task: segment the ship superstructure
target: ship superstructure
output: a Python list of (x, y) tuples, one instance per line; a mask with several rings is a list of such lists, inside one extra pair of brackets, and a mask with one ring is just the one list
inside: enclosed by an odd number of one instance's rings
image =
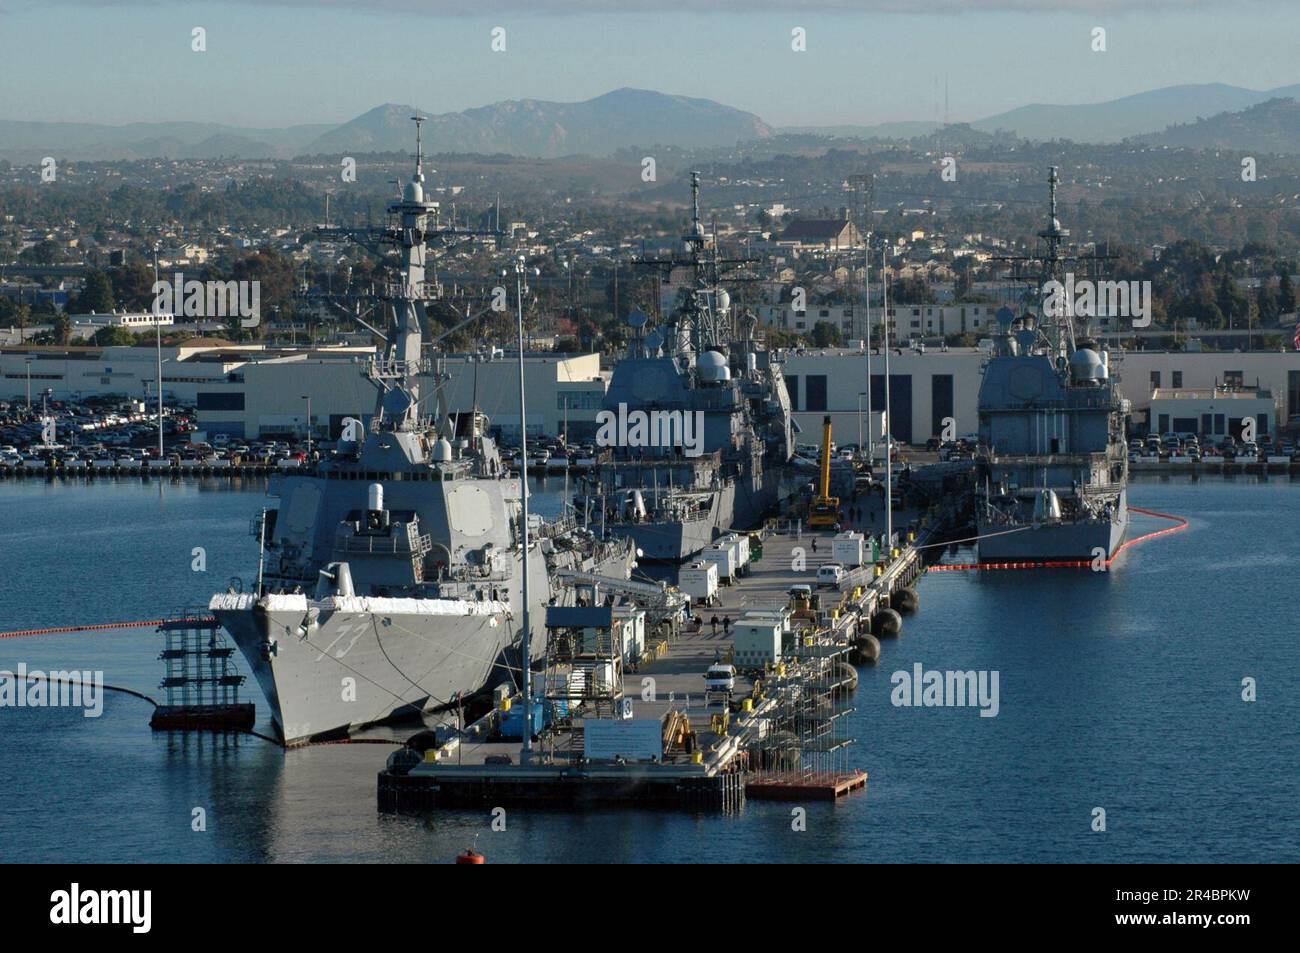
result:
[[(604, 419), (618, 422), (607, 434), (599, 461), (580, 486), (577, 510), (604, 534), (634, 539), (642, 559), (676, 563), (695, 555), (723, 532), (754, 527), (777, 506), (779, 483), (793, 452), (791, 403), (779, 362), (756, 336), (757, 321), (749, 314), (736, 314), (729, 293), (720, 285), (719, 268), (748, 260), (720, 258), (715, 237), (708, 236), (699, 215), (699, 173), (692, 173), (692, 214), (689, 229), (682, 238), (687, 254), (684, 258), (646, 259), (637, 263), (661, 271), (666, 282), (675, 274), (688, 276), (670, 320), (654, 328), (643, 313), (630, 317), (634, 337), (625, 356), (617, 362), (603, 405)], [(645, 429), (636, 431), (624, 422), (646, 421)]]
[[(524, 534), (520, 479), (511, 477), (478, 409), (453, 415), (442, 404), (441, 374), (422, 346), (426, 299), (437, 293), (424, 278), (437, 203), (426, 200), (418, 117), (415, 171), (377, 238), (399, 251), (398, 280), (382, 288), (379, 301), (388, 316), (384, 345), (363, 370), (376, 389), (375, 411), (368, 421), (348, 420), (332, 454), (273, 480), (270, 493), (280, 501), (254, 527), (265, 550), (255, 591), (214, 595), (209, 607), (238, 643), (271, 707), (275, 723), (287, 745), (384, 720), (396, 714), (443, 709), (503, 679), (518, 681), (526, 561), (533, 647), (543, 648), (543, 606), (561, 595), (551, 587), (552, 573), (563, 570), (597, 572), (628, 578), (631, 547), (606, 544), (569, 525), (545, 525)], [(523, 560), (524, 535), (530, 536), (531, 560)], [(433, 393), (421, 395), (421, 381), (430, 381)]]
[(1069, 308), (1044, 306), (1044, 289), (1060, 286), (1069, 260), (1061, 255), (1061, 246), (1069, 233), (1059, 223), (1056, 206), (1057, 170), (1052, 167), (1049, 178), (1051, 202), (1049, 224), (1039, 235), (1046, 247), (1037, 289), (1039, 308), (1019, 316), (1006, 307), (999, 312), (1000, 333), (995, 342), (995, 352), (985, 365), (979, 396), (980, 462), (976, 512), (981, 562), (1034, 562), (1110, 560), (1122, 545), (1128, 530), (1126, 420), (1130, 405), (1120, 392), (1108, 350), (1077, 336)]

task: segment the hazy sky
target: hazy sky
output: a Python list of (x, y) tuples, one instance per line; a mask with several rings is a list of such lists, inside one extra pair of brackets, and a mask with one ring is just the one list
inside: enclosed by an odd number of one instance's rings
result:
[[(275, 0), (201, 3), (131, 0), (0, 0), (0, 119), (108, 122), (194, 120), (254, 126), (341, 122), (384, 102), (408, 103), (435, 113), (521, 98), (580, 100), (624, 85), (699, 96), (750, 110), (776, 126), (943, 118), (945, 80), (951, 120), (973, 120), (1031, 102), (1094, 102), (1173, 84), (1218, 82), (1258, 89), (1300, 83), (1300, 3), (1263, 0), (830, 0), (809, 4), (748, 0), (370, 0)], [(191, 51), (193, 27), (207, 29), (207, 52)], [(491, 29), (505, 27), (507, 52), (491, 51)], [(1091, 51), (1091, 30), (1106, 28), (1107, 52)], [(807, 52), (791, 51), (791, 29), (807, 31)]]

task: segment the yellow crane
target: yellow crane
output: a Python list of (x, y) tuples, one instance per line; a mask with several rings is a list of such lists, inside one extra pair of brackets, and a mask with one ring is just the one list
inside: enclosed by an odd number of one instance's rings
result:
[(839, 522), (839, 499), (830, 495), (830, 480), (832, 429), (831, 416), (824, 417), (822, 446), (820, 457), (820, 467), (818, 491), (812, 502), (808, 523), (811, 528), (834, 528)]

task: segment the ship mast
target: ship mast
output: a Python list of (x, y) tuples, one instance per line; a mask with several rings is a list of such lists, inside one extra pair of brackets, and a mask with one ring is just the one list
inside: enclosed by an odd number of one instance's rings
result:
[[(373, 430), (412, 431), (423, 429), (428, 422), (420, 413), (421, 397), (417, 376), (434, 374), (433, 362), (422, 356), (423, 330), (428, 324), (427, 301), (439, 296), (437, 284), (427, 281), (429, 239), (445, 242), (453, 236), (468, 238), (481, 235), (500, 236), (499, 231), (457, 228), (454, 221), (446, 227), (438, 222), (439, 203), (426, 199), (423, 160), (422, 125), (427, 119), (419, 115), (410, 117), (416, 126), (416, 147), (413, 173), (398, 197), (388, 208), (388, 223), (382, 227), (351, 228), (326, 225), (315, 229), (319, 236), (355, 240), (382, 258), (385, 245), (398, 247), (398, 281), (382, 282), (376, 295), (327, 295), (330, 304), (343, 310), (337, 299), (356, 297), (376, 297), (386, 313), (391, 304), (392, 314), (382, 334), (362, 320), (360, 310), (348, 314), (383, 340), (382, 355), (371, 359), (365, 373), (378, 389)], [(440, 427), (445, 423), (439, 383), (435, 388), (433, 421)], [(429, 342), (433, 344), (487, 312), (468, 314), (465, 319)]]
[(387, 342), (384, 359), (372, 362), (369, 376), (381, 387), (376, 415), (393, 430), (415, 429), (418, 425), (419, 384), (416, 377), (421, 372), (422, 322), (426, 320), (425, 301), (428, 295), (425, 282), (427, 251), (425, 239), (429, 216), (437, 210), (437, 203), (425, 201), (422, 141), (423, 116), (412, 116), (412, 120), (416, 125), (416, 149), (414, 171), (399, 200), (387, 208), (394, 224), (389, 228), (390, 237), (400, 249), (399, 282), (388, 289), (394, 313), (393, 333)]
[[(664, 283), (670, 282), (675, 268), (690, 267), (692, 277), (692, 286), (683, 305), (676, 315), (676, 352), (684, 356), (709, 350), (724, 350), (729, 344), (732, 334), (731, 320), (719, 305), (720, 295), (721, 266), (756, 264), (760, 260), (752, 257), (725, 258), (718, 256), (716, 222), (714, 226), (712, 255), (706, 257), (705, 252), (708, 236), (701, 220), (699, 202), (700, 172), (691, 171), (692, 209), (690, 227), (682, 239), (689, 254), (685, 257), (674, 256), (658, 259), (642, 258), (632, 261), (635, 266), (654, 268), (660, 271)], [(729, 280), (747, 280), (732, 276)]]
[[(1069, 233), (1068, 229), (1062, 229), (1057, 212), (1057, 187), (1059, 180), (1057, 165), (1049, 168), (1049, 187), (1050, 205), (1049, 220), (1046, 228), (1038, 232), (1038, 236), (1046, 242), (1046, 253), (1043, 259), (1044, 268), (1042, 285), (1046, 286), (1049, 281), (1063, 282), (1064, 262), (1060, 255), (1060, 246)], [(1054, 358), (1067, 358), (1075, 349), (1074, 325), (1064, 310), (1059, 307), (1051, 325), (1055, 337), (1050, 341)]]

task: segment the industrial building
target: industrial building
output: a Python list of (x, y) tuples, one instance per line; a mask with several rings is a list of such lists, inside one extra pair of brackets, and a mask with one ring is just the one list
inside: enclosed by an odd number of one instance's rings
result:
[[(1293, 351), (1214, 352), (1112, 351), (1111, 372), (1120, 376), (1122, 393), (1131, 403), (1134, 428), (1155, 430), (1159, 422), (1149, 420), (1153, 393), (1162, 386), (1175, 390), (1234, 391), (1250, 388), (1273, 394), (1272, 418), (1278, 427), (1300, 412), (1300, 353)], [(891, 353), (889, 370), (893, 436), (904, 443), (922, 443), (941, 434), (944, 417), (953, 416), (958, 436), (978, 430), (978, 393), (986, 354), (979, 349), (963, 348), (917, 352), (905, 347)], [(825, 414), (831, 415), (837, 443), (856, 440), (860, 408), (866, 409), (866, 353), (859, 348), (786, 351), (783, 364), (798, 423), (804, 434), (816, 433)], [(884, 405), (884, 356), (875, 352), (871, 356), (871, 411), (880, 411)]]
[[(247, 438), (279, 433), (305, 433), (309, 395), (314, 435), (321, 439), (336, 435), (345, 415), (368, 420), (374, 409), (374, 389), (363, 375), (372, 350), (367, 346), (292, 348), (234, 344), (197, 337), (180, 346), (162, 348), (164, 395), (181, 404), (198, 407), (201, 428)], [(1110, 365), (1120, 376), (1124, 396), (1130, 400), (1138, 430), (1182, 429), (1171, 426), (1174, 418), (1201, 417), (1207, 410), (1158, 410), (1151, 419), (1153, 394), (1168, 400), (1168, 392), (1266, 392), (1272, 406), (1251, 409), (1252, 415), (1268, 414), (1272, 422), (1267, 433), (1300, 413), (1300, 353), (1292, 351), (1215, 352), (1113, 351)], [(0, 400), (49, 391), (55, 399), (114, 394), (139, 399), (155, 394), (157, 358), (154, 347), (0, 347)], [(903, 347), (890, 353), (890, 397), (893, 409), (892, 433), (900, 442), (923, 443), (942, 434), (944, 418), (952, 417), (958, 436), (978, 430), (977, 403), (985, 352), (975, 347), (919, 352)], [(781, 356), (795, 415), (806, 442), (815, 442), (823, 416), (831, 415), (837, 443), (855, 442), (867, 426), (866, 354), (861, 348), (786, 350)], [(565, 429), (573, 442), (593, 439), (595, 422), (606, 389), (609, 357), (541, 352), (525, 356), (529, 436), (554, 436)], [(480, 355), (451, 355), (442, 360), (448, 407), (466, 410), (477, 403), (507, 440), (517, 439), (519, 429), (517, 359), (500, 351)], [(884, 358), (880, 353), (872, 354), (870, 411), (877, 415), (884, 408)], [(1171, 428), (1160, 427), (1159, 414), (1170, 416)]]
[(1154, 433), (1194, 434), (1201, 438), (1221, 439), (1228, 436), (1240, 439), (1246, 421), (1254, 422), (1254, 435), (1258, 438), (1273, 434), (1277, 415), (1277, 402), (1270, 391), (1256, 388), (1231, 389), (1217, 387), (1209, 389), (1184, 389), (1158, 388), (1153, 393), (1149, 410), (1150, 431)]
[[(199, 338), (161, 349), (164, 399), (197, 408), (200, 430), (251, 439), (262, 436), (306, 434), (309, 396), (313, 435), (320, 438), (336, 437), (346, 416), (368, 421), (375, 408), (375, 389), (363, 374), (374, 349), (364, 346), (309, 348), (262, 347)], [(48, 393), (57, 400), (112, 395), (140, 399), (156, 395), (158, 353), (154, 347), (45, 347), (0, 347), (0, 399)], [(563, 355), (547, 352), (525, 356), (528, 432), (533, 436), (558, 434), (568, 421), (572, 440), (595, 435), (595, 418), (608, 383), (601, 374), (599, 354)], [(441, 372), (448, 378), (443, 397), (451, 409), (481, 408), (506, 440), (518, 439), (518, 360), (498, 351), (487, 355), (450, 355), (441, 361)], [(432, 379), (424, 381), (423, 394), (433, 395)]]

